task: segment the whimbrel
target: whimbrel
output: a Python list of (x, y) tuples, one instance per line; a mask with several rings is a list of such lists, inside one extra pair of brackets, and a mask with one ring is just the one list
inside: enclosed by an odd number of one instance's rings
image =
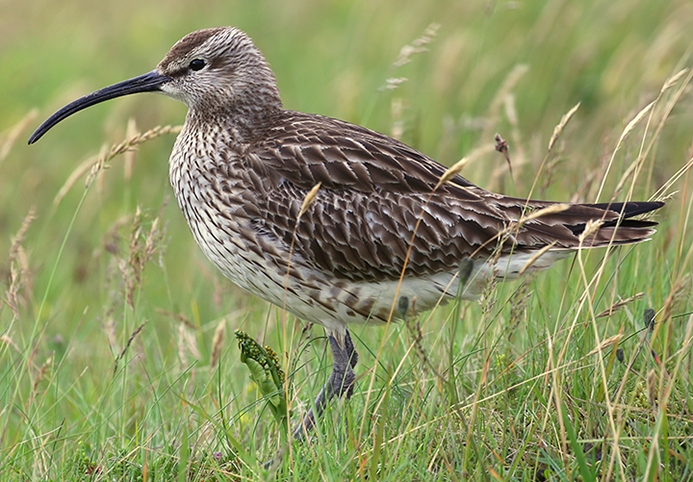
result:
[[(545, 268), (579, 248), (637, 243), (651, 236), (655, 222), (631, 219), (664, 206), (662, 202), (634, 202), (603, 204), (572, 204), (548, 210), (557, 203), (514, 198), (486, 191), (458, 175), (438, 185), (447, 168), (403, 143), (363, 127), (332, 118), (283, 109), (273, 70), (248, 35), (232, 27), (195, 31), (177, 42), (153, 71), (84, 96), (57, 111), (34, 132), (28, 143), (34, 143), (58, 122), (87, 107), (112, 98), (140, 92), (161, 92), (189, 106), (184, 128), (178, 136), (169, 160), (171, 185), (195, 239), (207, 258), (237, 285), (305, 320), (324, 325), (334, 358), (331, 376), (294, 434), (297, 439), (310, 430), (327, 403), (334, 397), (351, 397), (357, 356), (347, 328), (349, 323), (385, 323), (415, 310), (422, 311), (459, 294), (463, 299), (476, 299), (493, 276), (503, 280)], [(303, 202), (312, 189), (315, 196), (299, 217)], [(597, 229), (584, 233), (592, 222), (601, 223)]]

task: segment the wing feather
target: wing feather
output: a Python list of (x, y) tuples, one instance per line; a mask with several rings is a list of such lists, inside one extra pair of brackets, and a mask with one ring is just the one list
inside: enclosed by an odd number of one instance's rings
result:
[[(373, 280), (396, 279), (400, 276), (411, 243), (411, 250), (406, 274), (419, 276), (454, 270), (467, 257), (489, 257), (496, 250), (537, 250), (554, 242), (557, 248), (577, 248), (579, 236), (588, 220), (603, 220), (605, 227), (587, 241), (593, 245), (637, 242), (651, 235), (652, 221), (622, 221), (630, 224), (627, 229), (613, 229), (622, 219), (659, 208), (662, 203), (633, 203), (606, 205), (573, 205), (565, 211), (551, 214), (517, 225), (524, 213), (543, 208), (555, 203), (511, 198), (485, 191), (460, 176), (431, 192), (447, 168), (402, 143), (359, 126), (330, 118), (285, 111), (285, 117), (265, 136), (262, 144), (250, 150), (248, 164), (267, 180), (258, 208), (262, 232), (293, 246), (293, 256), (312, 268), (349, 280)], [(315, 199), (296, 224), (297, 215), (307, 192), (319, 182), (322, 186)], [(511, 236), (498, 237), (512, 226)]]

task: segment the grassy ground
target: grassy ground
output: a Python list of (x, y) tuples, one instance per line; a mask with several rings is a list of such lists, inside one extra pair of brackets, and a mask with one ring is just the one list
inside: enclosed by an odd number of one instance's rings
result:
[[(5, 480), (639, 480), (693, 480), (692, 258), (690, 160), (693, 156), (693, 115), (690, 78), (693, 5), (687, 0), (510, 2), (396, 1), (301, 1), (117, 2), (35, 0), (0, 4), (0, 306), (0, 479)], [(354, 329), (360, 360), (356, 393), (350, 403), (330, 410), (315, 439), (286, 449), (283, 463), (268, 472), (260, 466), (281, 448), (281, 433), (240, 361), (232, 331), (239, 327), (276, 350), (291, 381), (295, 417), (318, 392), (331, 367), (320, 328), (309, 328), (229, 284), (200, 254), (171, 195), (165, 162), (175, 136), (159, 134), (89, 175), (92, 164), (112, 145), (158, 125), (180, 124), (185, 107), (160, 96), (133, 96), (90, 109), (56, 127), (35, 147), (24, 142), (36, 124), (64, 103), (97, 88), (150, 70), (180, 36), (199, 27), (235, 24), (254, 38), (276, 71), (286, 107), (343, 118), (397, 136), (449, 166), (472, 152), (480, 153), (462, 174), (479, 185), (514, 195), (580, 201), (668, 198), (655, 239), (638, 246), (584, 253), (524, 282), (496, 286), (478, 303), (451, 304), (397, 326)], [(402, 47), (418, 38), (433, 23), (440, 25), (432, 42), (405, 65), (394, 66)], [(501, 155), (488, 151), (496, 131), (509, 141), (513, 180)], [(581, 103), (549, 152), (547, 146), (562, 116)], [(651, 307), (656, 313), (654, 326), (646, 327), (643, 313)]]

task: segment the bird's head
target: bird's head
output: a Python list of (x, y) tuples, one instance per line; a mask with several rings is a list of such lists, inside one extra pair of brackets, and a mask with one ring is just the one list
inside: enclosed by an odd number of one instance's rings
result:
[(56, 124), (78, 111), (110, 99), (140, 92), (159, 92), (185, 103), (193, 114), (213, 115), (245, 116), (249, 122), (256, 116), (282, 107), (274, 75), (263, 55), (246, 34), (234, 27), (220, 27), (196, 31), (187, 35), (177, 42), (153, 71), (99, 90), (78, 99), (60, 109), (45, 121), (30, 137), (29, 144), (34, 143)]

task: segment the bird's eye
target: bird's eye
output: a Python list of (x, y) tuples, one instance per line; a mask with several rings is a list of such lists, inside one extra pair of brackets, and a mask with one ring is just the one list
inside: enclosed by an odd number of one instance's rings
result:
[(201, 59), (195, 59), (190, 62), (189, 67), (190, 69), (194, 71), (198, 71), (205, 67), (205, 61)]

